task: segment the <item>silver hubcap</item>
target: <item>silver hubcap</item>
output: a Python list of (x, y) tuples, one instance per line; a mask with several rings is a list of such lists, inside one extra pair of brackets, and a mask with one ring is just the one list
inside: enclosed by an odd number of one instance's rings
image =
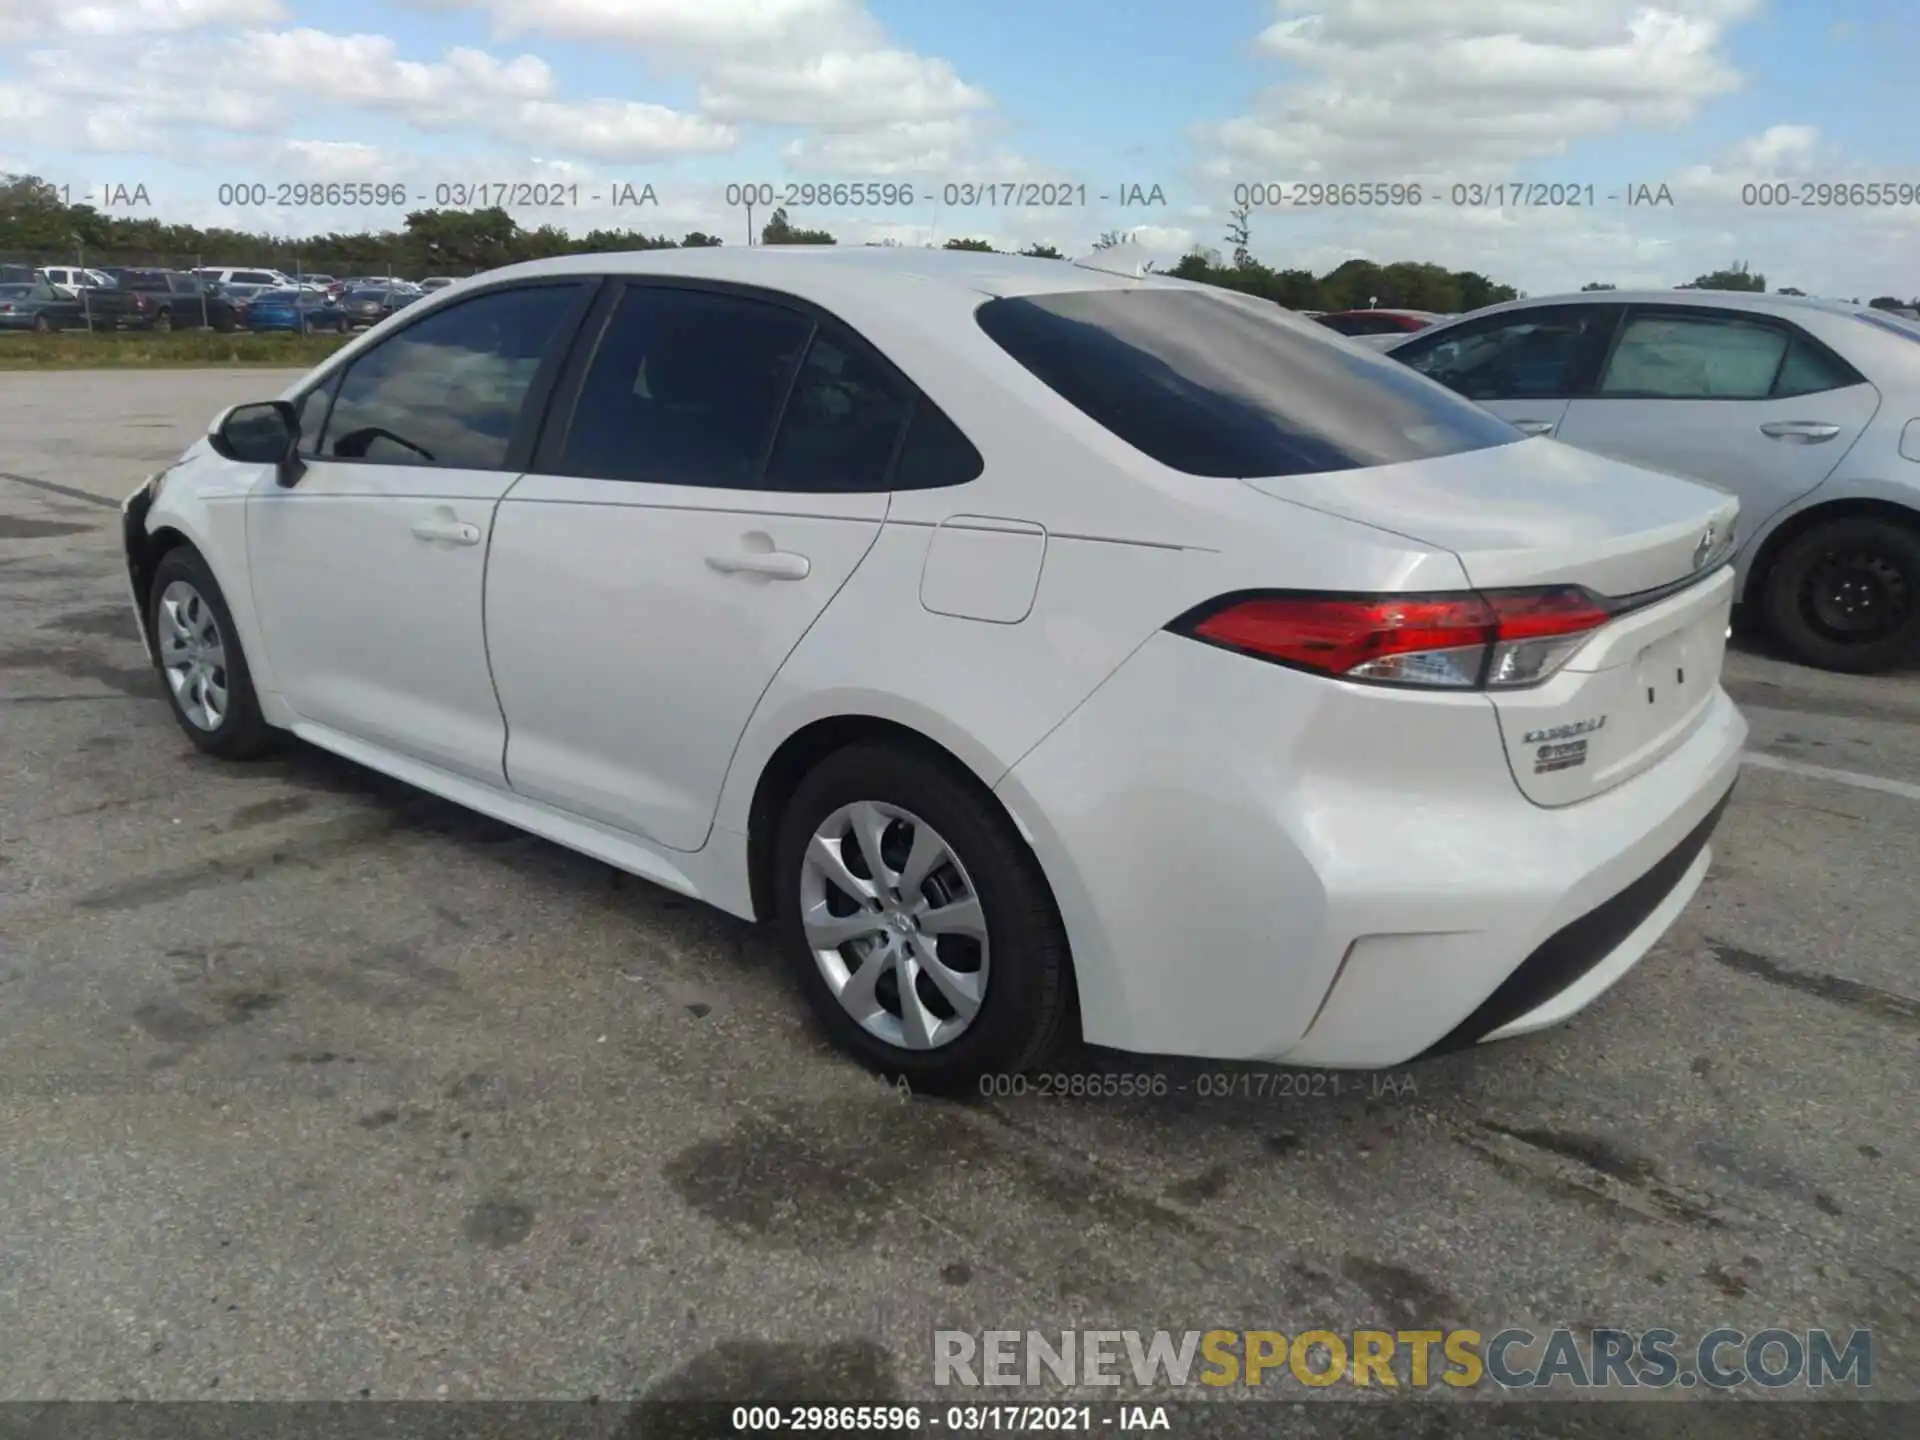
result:
[(211, 607), (192, 584), (177, 579), (168, 585), (161, 596), (158, 639), (164, 671), (179, 710), (194, 727), (210, 732), (222, 725), (228, 709), (228, 675), (223, 638)]
[(870, 1035), (904, 1049), (929, 1050), (950, 1044), (972, 1025), (984, 999), (990, 970), (987, 923), (971, 879), (956, 853), (930, 825), (905, 809), (877, 802), (857, 802), (834, 811), (817, 829), (808, 846), (800, 878), (801, 915), (807, 940), (824, 979), (843, 1007)]

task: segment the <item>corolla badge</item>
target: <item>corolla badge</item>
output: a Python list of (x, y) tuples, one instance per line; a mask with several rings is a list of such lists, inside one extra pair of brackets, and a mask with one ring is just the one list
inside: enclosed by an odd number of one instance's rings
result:
[(1693, 552), (1692, 565), (1694, 570), (1699, 570), (1713, 553), (1718, 534), (1716, 526), (1710, 523), (1697, 543)]

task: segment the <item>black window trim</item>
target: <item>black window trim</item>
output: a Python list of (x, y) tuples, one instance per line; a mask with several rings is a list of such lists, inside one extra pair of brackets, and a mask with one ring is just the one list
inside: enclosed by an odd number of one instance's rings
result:
[[(811, 324), (787, 383), (754, 474), (754, 483), (736, 490), (780, 495), (893, 493), (899, 461), (922, 409), (932, 409), (978, 450), (971, 437), (938, 404), (874, 343), (833, 310), (792, 292), (749, 283), (671, 274), (632, 273), (605, 276), (605, 285), (583, 323), (568, 362), (547, 403), (546, 420), (527, 467), (529, 473), (558, 478), (571, 477), (562, 461), (584, 382), (621, 299), (629, 289), (672, 289), (759, 303), (788, 311)], [(823, 332), (854, 351), (905, 390), (906, 422), (901, 425), (880, 483), (876, 486), (826, 491), (770, 489), (763, 484), (794, 388), (811, 346)], [(716, 487), (609, 479), (600, 482), (614, 485), (653, 484), (692, 493)]]
[[(1786, 317), (1737, 307), (1646, 301), (1624, 303), (1610, 342), (1593, 379), (1592, 395), (1581, 397), (1602, 401), (1653, 401), (1670, 403), (1763, 404), (1829, 393), (1867, 382), (1864, 376), (1834, 349)], [(1737, 321), (1784, 333), (1787, 341), (1764, 396), (1681, 396), (1629, 391), (1601, 392), (1599, 386), (1632, 319), (1643, 314), (1722, 322)], [(1782, 396), (1774, 392), (1797, 343), (1811, 347), (1839, 371), (1853, 377), (1848, 383), (1821, 390)]]
[[(558, 379), (567, 363), (572, 359), (586, 319), (605, 285), (604, 276), (564, 274), (514, 279), (462, 293), (458, 298), (411, 314), (377, 343), (325, 365), (293, 399), (297, 411), (315, 390), (334, 385), (318, 437), (324, 441), (341, 386), (353, 367), (415, 326), (446, 312), (494, 295), (532, 289), (577, 288), (579, 293), (561, 321), (554, 340), (530, 385), (500, 466), (486, 467), (489, 473), (524, 473), (534, 453)], [(316, 454), (305, 457), (310, 463), (406, 468), (385, 460)]]
[(1452, 338), (1483, 333), (1519, 322), (1520, 318), (1558, 311), (1603, 311), (1603, 333), (1596, 362), (1578, 376), (1580, 383), (1566, 387), (1565, 393), (1548, 396), (1492, 396), (1478, 404), (1535, 401), (1570, 401), (1597, 397), (1597, 388), (1624, 326), (1627, 304), (1615, 301), (1584, 303), (1563, 298), (1507, 309), (1492, 315), (1469, 317), (1446, 325), (1436, 324), (1408, 332), (1409, 339), (1385, 352), (1396, 358), (1424, 342), (1435, 348)]

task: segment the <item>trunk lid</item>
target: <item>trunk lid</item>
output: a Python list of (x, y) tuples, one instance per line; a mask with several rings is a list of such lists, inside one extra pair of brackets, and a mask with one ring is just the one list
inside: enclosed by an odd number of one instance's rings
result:
[(1391, 532), (1455, 554), (1474, 587), (1484, 590), (1576, 584), (1609, 599), (1641, 598), (1599, 629), (1563, 668), (1538, 687), (1488, 692), (1516, 785), (1543, 807), (1566, 805), (1598, 795), (1645, 771), (1685, 741), (1703, 720), (1718, 690), (1734, 596), (1730, 555), (1738, 510), (1736, 496), (1703, 483), (1623, 464), (1544, 438), (1415, 463), (1320, 475), (1245, 481), (1262, 493)]

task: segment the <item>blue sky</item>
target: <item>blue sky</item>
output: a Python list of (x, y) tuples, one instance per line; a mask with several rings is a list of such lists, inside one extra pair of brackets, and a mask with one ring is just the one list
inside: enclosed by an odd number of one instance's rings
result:
[[(1780, 283), (1824, 293), (1920, 293), (1920, 204), (1758, 210), (1741, 202), (1755, 183), (1920, 182), (1920, 107), (1911, 103), (1920, 20), (1909, 0), (1584, 0), (1578, 5), (1513, 0), (969, 0), (963, 5), (904, 0), (98, 0), (79, 8), (0, 0), (0, 168), (33, 171), (84, 194), (110, 182), (145, 184), (156, 214), (296, 234), (368, 224), (367, 212), (220, 203), (222, 182), (315, 179), (405, 183), (416, 197), (445, 179), (652, 183), (661, 203), (636, 220), (648, 231), (714, 230), (737, 244), (747, 218), (724, 203), (729, 181), (891, 181), (937, 195), (942, 181), (1066, 181), (1100, 194), (1123, 182), (1162, 186), (1169, 203), (1153, 211), (1080, 208), (821, 207), (793, 217), (852, 241), (889, 238), (912, 244), (968, 233), (1008, 246), (1043, 240), (1073, 251), (1117, 227), (1167, 256), (1222, 243), (1236, 182), (1425, 181), (1438, 204), (1255, 213), (1252, 250), (1272, 263), (1323, 269), (1355, 255), (1474, 268), (1538, 293), (1588, 280), (1671, 285), (1738, 258)], [(1675, 203), (1658, 211), (1450, 205), (1451, 184), (1524, 180), (1669, 187)], [(522, 217), (580, 229), (637, 218), (581, 203)], [(399, 223), (401, 210), (373, 213), (375, 227)]]

